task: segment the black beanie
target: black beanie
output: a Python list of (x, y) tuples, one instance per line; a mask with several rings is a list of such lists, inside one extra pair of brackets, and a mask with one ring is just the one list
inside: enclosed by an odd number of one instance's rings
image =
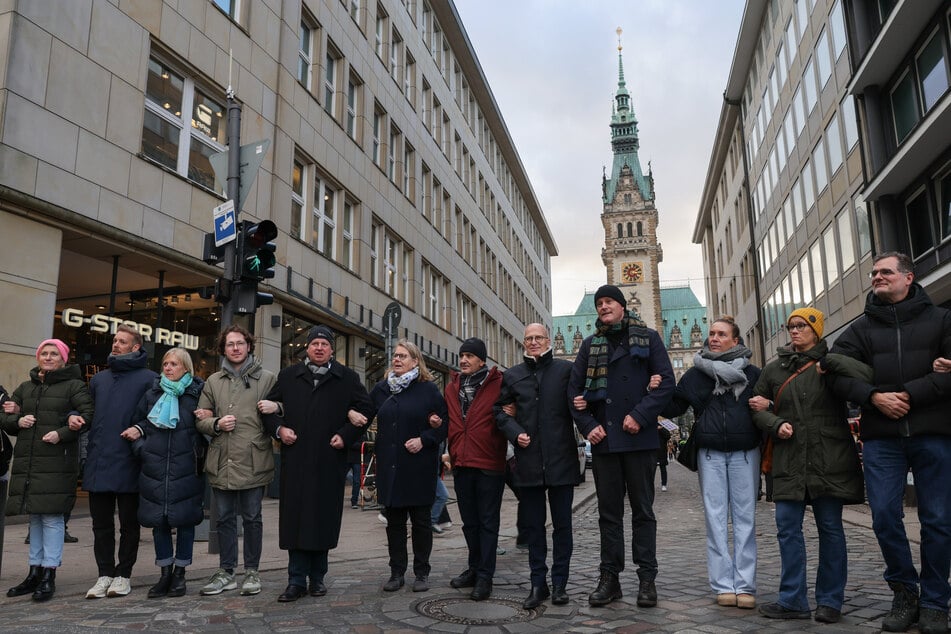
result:
[(627, 302), (623, 294), (618, 287), (606, 284), (601, 286), (595, 293), (594, 299), (596, 306), (598, 300), (605, 297), (613, 299), (626, 308)]
[(478, 357), (484, 362), (487, 358), (487, 351), (485, 343), (479, 339), (474, 337), (465, 340), (461, 345), (459, 355), (468, 352)]
[(329, 327), (322, 325), (317, 325), (310, 329), (307, 336), (307, 344), (317, 338), (321, 338), (326, 340), (330, 343), (332, 348), (334, 345), (334, 333)]

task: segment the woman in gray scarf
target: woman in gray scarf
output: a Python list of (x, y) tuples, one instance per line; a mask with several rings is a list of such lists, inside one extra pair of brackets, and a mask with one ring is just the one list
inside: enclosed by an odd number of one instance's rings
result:
[[(706, 522), (708, 576), (719, 605), (752, 609), (755, 605), (756, 584), (755, 505), (759, 483), (761, 432), (754, 426), (748, 404), (761, 370), (749, 363), (751, 352), (742, 342), (739, 329), (732, 317), (723, 316), (712, 323), (702, 351), (695, 356), (694, 365), (680, 380), (670, 404), (662, 414), (671, 417), (680, 415), (692, 406), (696, 421), (691, 431), (698, 446), (698, 468)], [(732, 552), (728, 532), (731, 518), (733, 527)]]

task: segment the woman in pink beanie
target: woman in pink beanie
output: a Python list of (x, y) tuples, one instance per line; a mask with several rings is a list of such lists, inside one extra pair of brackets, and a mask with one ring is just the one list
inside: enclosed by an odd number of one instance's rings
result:
[(36, 356), (38, 365), (30, 371), (30, 379), (21, 384), (3, 405), (0, 426), (6, 433), (17, 436), (6, 511), (7, 515), (30, 514), (29, 575), (20, 583), (7, 591), (9, 598), (32, 593), (33, 601), (47, 601), (55, 594), (55, 569), (61, 565), (65, 527), (64, 513), (71, 508), (75, 499), (79, 462), (79, 416), (92, 421), (93, 403), (77, 365), (67, 365), (69, 346), (59, 339), (46, 339), (37, 349)]

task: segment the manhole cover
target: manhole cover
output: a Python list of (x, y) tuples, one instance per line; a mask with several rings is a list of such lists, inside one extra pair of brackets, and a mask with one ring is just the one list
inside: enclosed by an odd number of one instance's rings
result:
[(424, 600), (417, 604), (415, 608), (418, 613), (443, 622), (467, 625), (494, 625), (528, 621), (534, 619), (543, 611), (543, 607), (527, 610), (522, 607), (522, 600), (502, 597), (493, 597), (484, 601), (476, 602), (464, 597), (444, 597)]

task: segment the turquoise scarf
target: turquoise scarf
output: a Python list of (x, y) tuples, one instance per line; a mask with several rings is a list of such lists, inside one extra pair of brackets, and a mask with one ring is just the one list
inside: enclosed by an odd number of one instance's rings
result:
[(191, 373), (186, 373), (177, 381), (172, 381), (163, 375), (160, 381), (160, 386), (164, 393), (158, 400), (147, 416), (148, 420), (157, 427), (171, 429), (175, 429), (179, 420), (179, 398), (193, 381)]

